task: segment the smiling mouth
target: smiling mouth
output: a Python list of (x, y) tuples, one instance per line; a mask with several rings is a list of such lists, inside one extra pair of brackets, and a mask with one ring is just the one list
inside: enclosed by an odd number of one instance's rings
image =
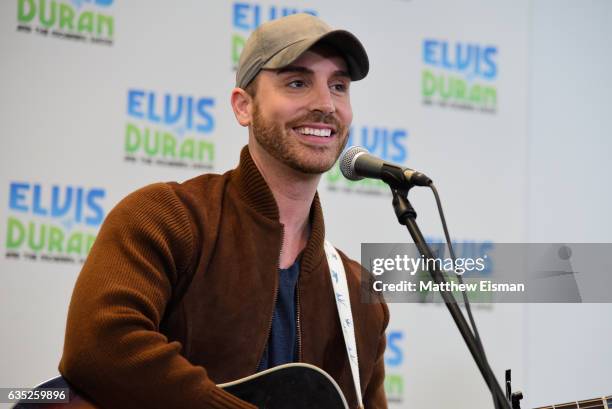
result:
[(300, 134), (304, 135), (319, 136), (317, 137), (329, 138), (336, 134), (332, 129), (328, 128), (322, 128), (302, 127), (294, 128), (294, 131)]

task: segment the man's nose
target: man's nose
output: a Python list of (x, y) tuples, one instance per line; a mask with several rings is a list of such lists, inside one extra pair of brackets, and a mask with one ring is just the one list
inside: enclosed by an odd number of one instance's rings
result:
[(327, 83), (323, 84), (317, 84), (314, 88), (313, 96), (311, 104), (311, 109), (314, 111), (319, 111), (325, 114), (330, 114), (336, 111), (335, 105), (331, 91), (328, 84)]

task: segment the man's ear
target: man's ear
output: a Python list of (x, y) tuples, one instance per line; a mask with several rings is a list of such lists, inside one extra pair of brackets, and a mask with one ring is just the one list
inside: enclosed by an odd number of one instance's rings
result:
[(233, 111), (238, 122), (241, 126), (245, 127), (250, 125), (252, 120), (252, 113), (253, 99), (244, 89), (240, 88), (233, 88), (231, 95), (231, 103)]

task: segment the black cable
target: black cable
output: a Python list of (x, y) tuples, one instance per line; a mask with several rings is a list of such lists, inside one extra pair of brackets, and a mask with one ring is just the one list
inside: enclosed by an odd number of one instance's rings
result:
[[(439, 195), (434, 185), (430, 184), (429, 186), (432, 190), (434, 194), (440, 217), (450, 255), (454, 266), (456, 263), (456, 258), (447, 226)], [(472, 331), (474, 335), (479, 348), (484, 356), (484, 349), (472, 314), (470, 305), (465, 290), (462, 290), (462, 293), (465, 306), (469, 319)], [(457, 275), (459, 282), (463, 285), (463, 280), (461, 275)]]
[[(491, 386), (495, 380), (490, 378), (494, 376), (487, 359), (486, 355), (470, 306), (466, 291), (463, 287), (461, 291), (473, 335), (482, 358), (489, 370), (488, 376), (489, 378), (487, 383)], [(438, 191), (432, 182), (429, 186), (433, 192), (436, 202), (443, 229), (446, 241), (453, 264), (456, 265), (456, 258), (447, 226)], [(500, 407), (500, 405), (495, 395), (493, 395), (494, 404), (496, 409)], [(463, 284), (462, 276), (457, 274), (457, 278), (460, 284)]]

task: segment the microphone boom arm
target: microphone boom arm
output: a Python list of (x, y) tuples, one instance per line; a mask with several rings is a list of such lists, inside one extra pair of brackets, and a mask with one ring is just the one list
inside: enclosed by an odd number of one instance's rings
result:
[[(454, 297), (451, 293), (442, 290), (440, 294), (444, 301), (483, 377), (492, 395), (496, 408), (503, 409), (512, 409), (510, 402), (507, 400), (499, 383), (493, 373), (484, 355), (484, 351), (481, 351), (469, 326)], [(407, 196), (410, 188), (404, 188), (394, 189), (392, 186), (391, 190), (393, 195), (393, 206), (399, 223), (406, 226), (420, 254), (429, 259), (435, 258), (431, 250), (427, 244), (416, 222), (416, 212), (410, 203)], [(436, 266), (434, 262), (434, 266), (428, 270), (432, 278), (438, 285), (446, 282), (444, 276)], [(385, 180), (390, 186), (392, 185)]]

